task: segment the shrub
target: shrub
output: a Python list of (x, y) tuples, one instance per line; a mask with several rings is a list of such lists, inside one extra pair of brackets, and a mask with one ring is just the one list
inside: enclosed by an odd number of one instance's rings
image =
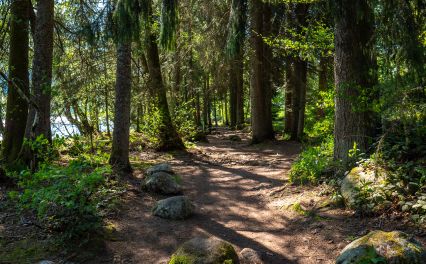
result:
[(30, 210), (34, 211), (40, 224), (49, 230), (61, 232), (61, 236), (65, 239), (76, 239), (87, 237), (101, 227), (100, 204), (105, 198), (104, 188), (107, 182), (105, 175), (111, 171), (108, 166), (93, 168), (86, 162), (80, 160), (75, 161), (71, 161), (67, 167), (62, 167), (55, 165), (45, 165), (41, 166), (39, 171), (33, 174), (28, 171), (23, 171), (19, 176), (19, 186), (22, 192), (10, 192), (9, 196), (16, 199), (20, 208), (24, 210)]
[(302, 152), (297, 160), (293, 164), (290, 171), (290, 181), (294, 183), (302, 184), (309, 183), (317, 183), (320, 179), (326, 172), (332, 168), (333, 162), (333, 138), (330, 136), (323, 142), (318, 146), (312, 146), (308, 147)]

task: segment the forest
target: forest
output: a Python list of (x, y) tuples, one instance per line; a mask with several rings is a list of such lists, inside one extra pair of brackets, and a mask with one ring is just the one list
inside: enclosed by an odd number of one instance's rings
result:
[(426, 264), (426, 0), (62, 0), (0, 0), (0, 264), (30, 263), (47, 264), (106, 263), (173, 264), (308, 264), (313, 263), (360, 264)]

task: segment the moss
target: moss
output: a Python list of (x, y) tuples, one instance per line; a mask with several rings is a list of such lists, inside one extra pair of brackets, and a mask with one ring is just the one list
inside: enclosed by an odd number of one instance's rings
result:
[(220, 250), (222, 258), (219, 260), (225, 264), (235, 264), (233, 260), (238, 258), (238, 256), (235, 251), (235, 250), (232, 245), (228, 244), (224, 244), (221, 248)]
[(182, 184), (182, 177), (178, 175), (172, 175), (173, 178), (176, 183), (180, 185)]
[(169, 260), (169, 264), (193, 264), (195, 261), (193, 257), (185, 255), (173, 255), (170, 261)]
[[(405, 264), (413, 264), (422, 263), (421, 260), (426, 255), (425, 251), (418, 242), (410, 238), (410, 236), (404, 233), (396, 231), (392, 232), (374, 231), (367, 235), (351, 243), (347, 248), (340, 259), (356, 259), (356, 261), (351, 263), (367, 264), (368, 263), (386, 263), (386, 260), (398, 261), (398, 263)], [(337, 262), (340, 263), (348, 263), (346, 262)]]
[(33, 263), (48, 257), (52, 252), (54, 248), (50, 242), (45, 241), (41, 241), (30, 239), (24, 239), (10, 243), (0, 239), (0, 257), (1, 263)]

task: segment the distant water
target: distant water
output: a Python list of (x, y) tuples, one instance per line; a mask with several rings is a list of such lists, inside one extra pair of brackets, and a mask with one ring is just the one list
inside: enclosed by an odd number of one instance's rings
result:
[[(59, 116), (52, 120), (52, 133), (55, 137), (57, 135), (61, 137), (69, 137), (75, 135), (79, 135), (80, 133), (77, 127), (70, 122), (65, 116)], [(101, 122), (100, 120), (100, 131), (102, 132), (106, 132), (107, 130), (106, 122), (102, 120)], [(112, 126), (110, 125), (110, 131), (112, 131)], [(111, 124), (112, 122), (109, 123)]]

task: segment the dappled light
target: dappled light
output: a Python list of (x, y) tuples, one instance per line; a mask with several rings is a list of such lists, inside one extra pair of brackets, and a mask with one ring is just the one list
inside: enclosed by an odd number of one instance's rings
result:
[(0, 264), (71, 264), (75, 263), (148, 264), (372, 264), (382, 263), (426, 264), (426, 2), (417, 0), (370, 1), (366, 0), (297, 0), (291, 1), (229, 0), (0, 0)]

